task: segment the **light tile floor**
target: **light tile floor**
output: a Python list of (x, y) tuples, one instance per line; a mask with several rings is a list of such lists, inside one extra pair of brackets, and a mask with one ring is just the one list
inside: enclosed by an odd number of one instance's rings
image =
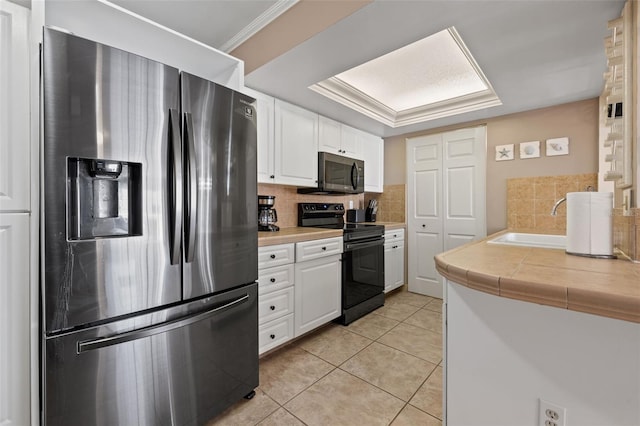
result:
[(332, 323), (260, 359), (260, 385), (253, 399), (241, 401), (208, 423), (208, 425), (275, 425), (279, 426), (296, 425), (391, 425), (395, 426), (414, 425), (434, 426), (442, 423), (442, 301), (402, 290), (387, 295), (384, 306), (346, 327)]

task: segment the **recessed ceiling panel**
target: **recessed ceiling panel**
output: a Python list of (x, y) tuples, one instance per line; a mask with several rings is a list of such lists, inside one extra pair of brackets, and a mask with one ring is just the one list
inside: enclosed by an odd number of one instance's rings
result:
[(374, 98), (395, 111), (402, 111), (486, 90), (487, 86), (449, 31), (444, 30), (335, 76), (360, 91)]
[(338, 74), (324, 81), (311, 85), (311, 89), (366, 115), (392, 127), (398, 127), (471, 111), (501, 104), (491, 85), (473, 58), (455, 29), (451, 27)]

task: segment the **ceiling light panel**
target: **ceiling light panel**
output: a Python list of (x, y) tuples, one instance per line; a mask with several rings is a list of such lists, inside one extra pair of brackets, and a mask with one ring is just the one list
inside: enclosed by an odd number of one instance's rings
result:
[(311, 86), (311, 89), (393, 127), (501, 104), (490, 84), (469, 52), (455, 29), (451, 27), (339, 74), (329, 79)]
[(488, 89), (448, 30), (444, 30), (335, 76), (360, 91), (367, 94), (387, 106), (397, 111), (409, 109)]

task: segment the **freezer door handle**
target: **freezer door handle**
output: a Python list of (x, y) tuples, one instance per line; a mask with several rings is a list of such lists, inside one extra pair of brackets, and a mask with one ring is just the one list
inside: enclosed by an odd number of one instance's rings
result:
[(78, 354), (89, 351), (144, 338), (176, 329), (204, 320), (220, 312), (242, 304), (249, 300), (249, 294), (245, 294), (229, 302), (226, 302), (211, 309), (203, 312), (183, 317), (164, 323), (108, 337), (99, 338), (94, 340), (78, 342), (77, 347)]
[(168, 180), (169, 210), (169, 228), (170, 262), (173, 266), (181, 262), (180, 246), (181, 244), (181, 230), (183, 207), (183, 187), (182, 162), (182, 155), (179, 116), (178, 110), (173, 109), (169, 109), (169, 160), (168, 169), (169, 173)]
[(195, 156), (195, 149), (192, 113), (184, 113), (184, 138), (185, 160), (185, 194), (185, 239), (186, 243), (185, 252), (185, 261), (188, 263), (193, 261), (195, 248), (195, 243), (197, 216), (197, 172)]

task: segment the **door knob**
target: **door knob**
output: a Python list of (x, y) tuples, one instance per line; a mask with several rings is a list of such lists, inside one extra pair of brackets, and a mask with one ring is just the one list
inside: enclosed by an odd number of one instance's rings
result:
[(271, 282), (273, 283), (277, 280), (275, 278), (271, 278), (270, 281)]
[(422, 224), (422, 228), (425, 228), (427, 226), (424, 224)]
[(271, 334), (270, 337), (271, 339), (275, 339), (275, 335), (273, 334)]
[(271, 305), (270, 308), (270, 310), (273, 310), (271, 311), (275, 310), (275, 306)]
[(270, 257), (271, 259), (275, 259), (276, 257), (276, 255), (275, 254), (271, 254)]

